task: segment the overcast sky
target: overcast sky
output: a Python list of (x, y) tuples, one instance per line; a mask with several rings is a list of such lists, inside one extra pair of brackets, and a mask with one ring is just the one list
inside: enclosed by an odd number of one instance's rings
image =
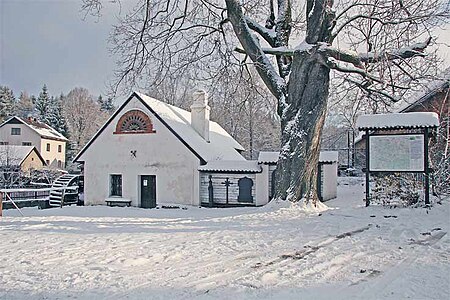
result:
[[(50, 93), (56, 95), (62, 92), (66, 93), (76, 86), (86, 87), (93, 95), (104, 94), (107, 90), (107, 84), (112, 75), (114, 67), (114, 58), (109, 55), (107, 40), (112, 24), (116, 24), (116, 16), (119, 12), (119, 8), (115, 5), (108, 5), (103, 12), (103, 16), (99, 19), (90, 17), (83, 21), (83, 15), (80, 10), (82, 0), (0, 0), (0, 56), (1, 60), (0, 71), (0, 84), (10, 86), (17, 97), (23, 89), (32, 94), (38, 94), (44, 83), (48, 86)], [(440, 36), (440, 41), (446, 41), (450, 44), (450, 25), (446, 30), (435, 34)], [(442, 46), (442, 53), (446, 53), (447, 65), (450, 65), (450, 51), (449, 47)], [(131, 2), (123, 0), (122, 4), (123, 12)]]
[(0, 76), (0, 84), (10, 86), (17, 96), (23, 89), (32, 94), (38, 94), (44, 83), (48, 86), (50, 93), (54, 95), (67, 92), (77, 86), (85, 87), (94, 95), (107, 92), (106, 84), (111, 76), (114, 68), (114, 60), (107, 51), (107, 39), (112, 25), (116, 20), (115, 13), (117, 9), (106, 11), (100, 19), (91, 17), (83, 20), (84, 15), (80, 12), (81, 0), (55, 0), (51, 1), (33, 0), (22, 1), (18, 0), (0, 0), (1, 37), (0, 42), (1, 61)]

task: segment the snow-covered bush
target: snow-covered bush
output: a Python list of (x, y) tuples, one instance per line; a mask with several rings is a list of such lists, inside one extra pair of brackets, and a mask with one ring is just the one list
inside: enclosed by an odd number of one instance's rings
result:
[(391, 174), (381, 174), (374, 176), (374, 186), (372, 189), (372, 196), (371, 203), (387, 206), (403, 207), (414, 206), (424, 204), (423, 192), (424, 185), (423, 182), (423, 176), (415, 174), (399, 173), (395, 173)]

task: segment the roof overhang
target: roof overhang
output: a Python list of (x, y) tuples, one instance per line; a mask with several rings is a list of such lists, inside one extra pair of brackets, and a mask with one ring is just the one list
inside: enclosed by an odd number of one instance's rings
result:
[(433, 112), (413, 112), (411, 113), (395, 113), (385, 114), (363, 115), (359, 116), (356, 123), (356, 127), (360, 130), (384, 130), (388, 129), (392, 130), (399, 129), (410, 129), (431, 128), (435, 128), (439, 126), (439, 118), (437, 114)]

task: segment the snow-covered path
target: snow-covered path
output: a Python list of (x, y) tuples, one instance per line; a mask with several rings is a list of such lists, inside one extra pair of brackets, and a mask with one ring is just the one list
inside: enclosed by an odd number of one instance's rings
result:
[(79, 207), (46, 210), (24, 209), (25, 217), (21, 217), (13, 210), (6, 211), (0, 225), (0, 299), (54, 299), (58, 298), (93, 299), (229, 299), (234, 297), (250, 299), (351, 298), (376, 299), (380, 298), (403, 299), (446, 299), (450, 294), (450, 237), (447, 233), (450, 228), (450, 205), (448, 200), (430, 209), (389, 209), (378, 207), (362, 208), (363, 188), (358, 180), (348, 181), (352, 184), (339, 186), (339, 198), (326, 203), (331, 208), (323, 212), (309, 211), (294, 206), (282, 208), (276, 205), (259, 208), (211, 209), (190, 207), (186, 210), (147, 210), (135, 208)]

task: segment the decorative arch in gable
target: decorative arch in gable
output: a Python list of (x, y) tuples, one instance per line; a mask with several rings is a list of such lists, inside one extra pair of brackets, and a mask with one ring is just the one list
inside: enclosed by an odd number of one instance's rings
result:
[(153, 125), (149, 116), (142, 111), (134, 109), (136, 110), (131, 110), (122, 115), (116, 125), (116, 129), (114, 134), (135, 134), (150, 133), (154, 133)]

